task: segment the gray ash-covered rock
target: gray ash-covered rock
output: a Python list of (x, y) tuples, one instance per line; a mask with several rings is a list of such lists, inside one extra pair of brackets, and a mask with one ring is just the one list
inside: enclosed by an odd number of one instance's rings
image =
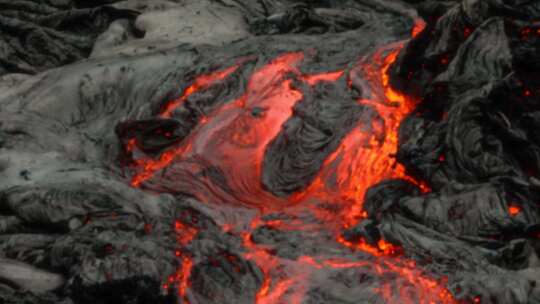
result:
[(132, 23), (138, 12), (118, 9), (110, 6), (103, 6), (96, 2), (91, 5), (81, 5), (75, 1), (0, 1), (0, 76), (10, 73), (24, 73), (33, 74), (62, 65), (78, 61), (89, 56), (98, 36), (106, 30), (113, 21), (122, 19)]
[[(0, 1), (0, 303), (314, 303), (535, 303), (540, 301), (540, 209), (540, 140), (536, 132), (540, 124), (540, 8), (537, 1), (404, 1), (382, 0), (334, 1), (250, 0)], [(428, 23), (425, 29), (406, 43), (390, 70), (390, 84), (419, 101), (413, 113), (401, 121), (396, 154), (384, 155), (393, 169), (405, 168), (407, 179), (383, 178), (356, 201), (338, 189), (347, 182), (342, 150), (360, 154), (383, 145), (390, 135), (383, 122), (401, 105), (396, 101), (376, 102), (386, 85), (369, 87), (382, 63), (369, 60), (376, 51), (408, 38), (419, 15)], [(350, 206), (363, 205), (363, 212), (355, 225), (344, 225)], [(273, 113), (271, 108), (298, 97), (290, 108)], [(256, 146), (269, 129), (277, 131), (264, 147)], [(233, 68), (230, 73), (213, 81), (203, 76)], [(179, 105), (165, 116), (162, 111), (174, 100)], [(242, 152), (251, 149), (261, 157), (253, 159)], [(249, 123), (267, 126), (257, 134)], [(284, 63), (297, 54), (303, 54), (294, 64)], [(359, 70), (359, 65), (373, 64), (373, 69)], [(352, 138), (364, 140), (359, 145), (345, 141)], [(265, 98), (276, 103), (257, 106)], [(244, 174), (249, 178), (236, 180), (233, 174)]]

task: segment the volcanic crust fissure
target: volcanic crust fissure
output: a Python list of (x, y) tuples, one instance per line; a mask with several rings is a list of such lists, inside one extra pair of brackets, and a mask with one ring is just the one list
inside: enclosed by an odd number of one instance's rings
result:
[(540, 303), (539, 261), (540, 243), (540, 140), (536, 131), (540, 125), (540, 4), (536, 1), (499, 0), (427, 1), (294, 1), (290, 0), (164, 1), (0, 0), (0, 303), (248, 303)]

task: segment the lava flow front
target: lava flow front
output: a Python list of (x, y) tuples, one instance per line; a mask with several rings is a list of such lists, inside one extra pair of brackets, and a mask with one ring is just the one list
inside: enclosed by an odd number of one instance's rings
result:
[[(258, 215), (246, 222), (222, 222), (223, 229), (240, 237), (245, 250), (244, 258), (255, 263), (261, 270), (264, 277), (254, 298), (257, 304), (274, 303), (301, 303), (310, 288), (336, 271), (347, 269), (376, 274), (382, 283), (374, 283), (371, 289), (372, 297), (378, 297), (388, 303), (456, 303), (451, 294), (444, 286), (444, 278), (430, 279), (415, 262), (404, 257), (401, 248), (382, 239), (373, 245), (362, 239), (356, 242), (348, 241), (341, 237), (343, 229), (352, 227), (368, 216), (362, 205), (368, 188), (387, 179), (405, 179), (426, 192), (427, 187), (407, 175), (404, 167), (395, 161), (398, 146), (398, 129), (401, 121), (414, 109), (416, 101), (393, 90), (389, 84), (388, 70), (405, 43), (401, 42), (380, 49), (370, 56), (363, 58), (351, 69), (309, 74), (301, 71), (302, 64), (310, 56), (303, 52), (285, 53), (254, 70), (241, 96), (215, 107), (200, 117), (197, 124), (188, 135), (155, 157), (143, 152), (136, 138), (131, 138), (124, 150), (134, 158), (132, 164), (132, 185), (136, 187), (158, 185), (160, 190), (175, 193), (188, 194), (207, 204), (223, 204), (258, 210)], [(294, 108), (306, 98), (306, 92), (319, 85), (334, 85), (341, 82), (346, 90), (354, 90), (358, 82), (364, 83), (360, 98), (351, 101), (366, 112), (376, 112), (381, 119), (357, 119), (354, 127), (326, 157), (320, 168), (307, 187), (286, 196), (274, 195), (263, 186), (261, 179), (265, 154), (269, 146), (282, 131), (286, 122), (296, 115)], [(253, 240), (253, 233), (261, 228), (319, 235), (330, 235), (336, 247), (347, 253), (348, 259), (341, 255), (304, 255), (294, 258), (279, 256), (270, 245), (259, 243)], [(246, 60), (237, 65), (196, 78), (179, 97), (163, 106), (158, 116), (163, 119), (175, 119), (175, 112), (183, 108), (190, 97), (224, 81), (242, 69)], [(180, 251), (176, 254), (182, 266), (164, 287), (176, 284), (182, 300), (189, 303), (190, 272), (195, 262), (189, 255)], [(178, 221), (175, 225), (180, 246), (184, 246), (197, 237), (198, 230)], [(209, 168), (219, 171), (218, 177), (203, 173)], [(267, 215), (280, 213), (284, 219), (268, 219)], [(421, 24), (414, 27), (414, 35), (420, 31)], [(304, 220), (306, 214), (312, 215), (311, 220)], [(369, 303), (370, 295), (363, 295)]]

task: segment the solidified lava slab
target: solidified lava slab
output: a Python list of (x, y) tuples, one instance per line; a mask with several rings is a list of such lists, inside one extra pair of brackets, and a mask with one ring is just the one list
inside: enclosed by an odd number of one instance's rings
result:
[(487, 0), (439, 1), (294, 1), (284, 0), (230, 1), (60, 1), (0, 1), (0, 104), (0, 303), (244, 303), (267, 304), (296, 303), (540, 303), (539, 140), (536, 134), (540, 86), (540, 4), (536, 1)]

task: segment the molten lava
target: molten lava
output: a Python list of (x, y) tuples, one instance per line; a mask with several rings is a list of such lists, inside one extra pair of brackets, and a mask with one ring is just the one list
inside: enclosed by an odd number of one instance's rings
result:
[(520, 206), (511, 204), (508, 208), (508, 211), (511, 216), (517, 216), (522, 210), (522, 208)]
[(167, 103), (164, 107), (159, 116), (163, 118), (170, 118), (174, 110), (181, 106), (187, 99), (191, 95), (196, 92), (207, 88), (213, 84), (219, 81), (224, 79), (232, 73), (237, 70), (239, 66), (237, 65), (228, 68), (222, 71), (219, 71), (205, 75), (200, 76), (195, 79), (192, 84), (188, 86), (180, 97)]
[[(388, 280), (373, 290), (389, 303), (456, 303), (443, 283), (428, 277), (414, 262), (403, 257), (401, 248), (382, 239), (374, 246), (362, 240), (354, 244), (340, 237), (340, 231), (357, 223), (368, 216), (363, 207), (364, 196), (370, 187), (387, 179), (399, 178), (412, 182), (426, 192), (427, 187), (407, 175), (405, 168), (394, 159), (398, 149), (398, 131), (400, 123), (415, 107), (416, 101), (392, 89), (389, 82), (388, 69), (396, 59), (405, 42), (401, 42), (379, 49), (371, 56), (364, 58), (351, 71), (341, 70), (315, 74), (303, 74), (300, 67), (306, 56), (303, 52), (284, 54), (255, 70), (248, 82), (243, 95), (216, 108), (206, 115), (184, 140), (163, 152), (156, 158), (146, 156), (136, 159), (131, 185), (137, 187), (153, 179), (158, 171), (175, 181), (174, 185), (165, 184), (159, 185), (165, 190), (181, 193), (189, 193), (204, 203), (228, 202), (258, 209), (260, 215), (252, 220), (248, 229), (232, 222), (223, 224), (224, 231), (235, 233), (243, 239), (244, 257), (258, 265), (265, 277), (255, 297), (257, 304), (290, 303), (301, 303), (313, 273), (335, 269), (369, 269)], [(279, 198), (266, 191), (261, 184), (262, 164), (267, 146), (280, 133), (285, 122), (294, 115), (293, 107), (304, 99), (303, 86), (314, 86), (323, 82), (330, 84), (340, 81), (347, 81), (350, 87), (354, 77), (366, 79), (370, 87), (357, 102), (364, 107), (373, 109), (383, 118), (379, 121), (358, 121), (356, 127), (343, 138), (339, 146), (327, 157), (315, 178), (307, 188), (288, 197)], [(367, 254), (370, 259), (356, 260), (311, 256), (303, 256), (293, 261), (273, 255), (268, 247), (255, 243), (252, 239), (253, 231), (262, 226), (284, 231), (328, 231), (335, 235), (335, 242), (348, 248), (343, 249)], [(181, 96), (165, 105), (159, 116), (163, 118), (174, 118), (174, 110), (181, 107), (190, 95), (208, 88), (241, 69), (242, 63), (228, 68), (196, 78), (183, 92)], [(166, 287), (175, 282), (182, 299), (187, 302), (186, 292), (189, 288), (189, 276), (195, 261), (179, 250), (176, 254), (182, 265)], [(185, 246), (197, 238), (197, 230), (180, 222), (175, 222), (179, 246)], [(210, 178), (199, 173), (210, 167), (219, 169), (227, 184), (217, 183)], [(262, 220), (264, 215), (277, 211), (289, 215), (296, 220)], [(306, 212), (314, 214), (319, 221), (315, 223), (303, 223), (298, 215)], [(336, 207), (337, 212), (320, 209), (315, 202), (325, 202)], [(137, 141), (131, 140), (126, 148), (129, 152), (137, 150)], [(423, 28), (423, 22), (419, 22), (411, 33), (416, 36)]]

